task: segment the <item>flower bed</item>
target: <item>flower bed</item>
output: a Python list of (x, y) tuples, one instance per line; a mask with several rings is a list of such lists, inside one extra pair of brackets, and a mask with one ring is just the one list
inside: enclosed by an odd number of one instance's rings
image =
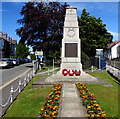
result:
[(49, 117), (53, 118), (57, 117), (59, 107), (60, 99), (61, 92), (62, 84), (56, 84), (55, 86), (54, 84), (54, 89), (52, 89), (50, 94), (46, 97), (46, 102), (45, 102), (43, 107), (41, 109), (41, 117)]
[(88, 118), (92, 118), (96, 117), (101, 118), (105, 118), (106, 116), (105, 112), (103, 111), (102, 110), (100, 106), (97, 102), (95, 97), (94, 96), (88, 89), (86, 85), (81, 83), (76, 83), (76, 85), (80, 93), (80, 97), (82, 98), (83, 105), (86, 107), (88, 115)]

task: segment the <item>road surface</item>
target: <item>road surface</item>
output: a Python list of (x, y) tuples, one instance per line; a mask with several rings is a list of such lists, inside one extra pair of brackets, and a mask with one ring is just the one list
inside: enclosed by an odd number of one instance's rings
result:
[(2, 81), (0, 81), (0, 87), (10, 81), (24, 72), (30, 68), (32, 68), (32, 63), (25, 63), (27, 64), (22, 64), (18, 66), (15, 66), (11, 68), (7, 69), (0, 69), (0, 73)]

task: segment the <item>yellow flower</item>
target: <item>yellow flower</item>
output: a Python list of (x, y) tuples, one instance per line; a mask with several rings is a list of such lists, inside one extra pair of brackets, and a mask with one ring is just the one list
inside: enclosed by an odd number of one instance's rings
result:
[(100, 117), (101, 116), (97, 114), (96, 117)]
[(44, 110), (44, 107), (42, 107), (41, 110)]
[(89, 113), (93, 113), (95, 111), (88, 111)]
[(87, 108), (91, 108), (91, 106), (87, 106)]
[(52, 115), (53, 115), (58, 112), (54, 111), (53, 110)]
[(51, 102), (53, 100), (48, 100), (48, 102)]
[(94, 114), (92, 114), (91, 117), (94, 117)]
[(57, 108), (59, 106), (54, 106), (54, 108)]
[(87, 116), (90, 117), (90, 115)]
[(106, 112), (101, 112), (101, 114), (104, 114)]
[(104, 118), (106, 115), (107, 114), (103, 114)]

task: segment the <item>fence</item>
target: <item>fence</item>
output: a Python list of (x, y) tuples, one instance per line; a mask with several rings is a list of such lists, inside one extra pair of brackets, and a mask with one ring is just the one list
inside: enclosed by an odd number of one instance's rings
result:
[[(9, 98), (5, 99), (2, 101), (0, 102), (4, 103), (3, 102), (5, 103), (3, 104), (0, 104), (0, 110), (1, 112), (0, 117), (4, 114), (7, 109), (12, 103), (17, 96), (24, 88), (31, 79), (32, 79), (33, 75), (33, 71), (31, 71), (27, 74), (26, 78), (25, 76), (23, 80), (21, 80), (23, 79), (19, 80), (17, 87), (15, 86), (16, 87), (12, 86), (10, 87), (9, 94), (7, 94), (8, 96), (7, 97)], [(4, 100), (6, 100), (6, 102), (4, 102)], [(6, 95), (5, 93), (4, 97)], [(3, 98), (2, 95), (1, 97)]]
[(120, 70), (120, 60), (107, 60), (106, 62), (107, 64)]
[(106, 66), (106, 70), (110, 73), (115, 77), (116, 77), (119, 82), (120, 80), (120, 70), (119, 69), (107, 64)]
[(88, 70), (92, 68), (90, 67), (94, 67), (94, 69), (105, 69), (106, 67), (106, 60), (104, 58), (98, 57), (87, 57), (89, 58), (84, 59), (86, 58), (81, 59), (82, 61), (82, 65), (84, 70)]
[[(40, 69), (39, 61), (37, 60), (33, 60), (33, 67), (32, 71), (31, 71), (27, 74), (25, 75), (27, 76), (20, 78), (22, 79), (19, 79), (14, 82), (13, 82), (6, 87), (2, 89), (1, 89), (0, 93), (2, 98), (0, 102), (1, 103), (0, 106), (0, 117), (1, 117), (12, 103), (17, 96), (24, 88), (27, 84), (32, 78), (34, 75), (35, 77), (35, 73), (36, 73), (38, 69)], [(3, 95), (1, 94), (5, 91), (6, 92), (5, 95)], [(7, 90), (7, 92), (5, 88), (9, 89)], [(2, 100), (3, 99), (5, 100)]]
[(33, 60), (33, 74), (36, 75), (34, 74), (38, 71), (37, 70), (41, 69), (41, 65), (40, 67), (39, 62), (38, 60)]

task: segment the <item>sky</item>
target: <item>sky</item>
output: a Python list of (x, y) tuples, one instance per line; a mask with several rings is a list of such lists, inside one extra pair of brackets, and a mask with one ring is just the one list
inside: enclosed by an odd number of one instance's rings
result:
[[(81, 17), (82, 9), (86, 8), (87, 12), (89, 12), (91, 16), (97, 17), (95, 18), (101, 17), (102, 23), (105, 24), (108, 31), (109, 32), (113, 35), (113, 41), (118, 40), (118, 2), (100, 2), (77, 2), (79, 0), (77, 0), (74, 2), (70, 2), (70, 0), (67, 2), (70, 6), (73, 6), (77, 8), (77, 15)], [(16, 39), (18, 43), (19, 41), (19, 36), (17, 36), (15, 31), (16, 29), (21, 27), (21, 25), (17, 23), (17, 20), (22, 18), (22, 16), (20, 14), (21, 9), (24, 4), (24, 2), (16, 2), (12, 0), (3, 0), (2, 5), (0, 5), (0, 19), (1, 17), (0, 22), (2, 27), (0, 27), (0, 31), (4, 32), (2, 33), (7, 33), (12, 39)]]

